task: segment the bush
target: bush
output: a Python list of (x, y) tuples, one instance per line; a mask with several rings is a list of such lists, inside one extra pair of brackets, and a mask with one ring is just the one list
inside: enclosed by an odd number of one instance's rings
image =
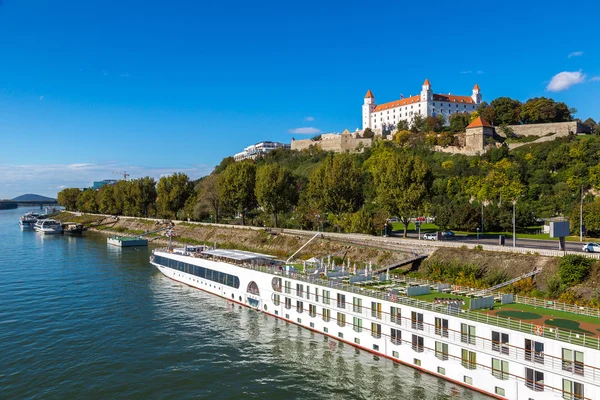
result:
[(563, 284), (569, 286), (579, 284), (589, 276), (594, 260), (578, 255), (566, 255), (559, 261), (558, 276)]
[(581, 296), (570, 290), (566, 290), (559, 298), (559, 301), (569, 304), (581, 304), (582, 300)]
[(550, 298), (556, 299), (560, 297), (565, 290), (565, 288), (562, 284), (560, 280), (557, 276), (553, 276), (548, 282), (547, 287), (547, 293)]

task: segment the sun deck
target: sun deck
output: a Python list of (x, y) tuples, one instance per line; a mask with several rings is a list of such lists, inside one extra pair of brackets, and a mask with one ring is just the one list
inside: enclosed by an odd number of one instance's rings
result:
[[(406, 289), (412, 286), (424, 286), (419, 280), (393, 280), (382, 282), (370, 281), (348, 284), (349, 276), (336, 277), (331, 279), (323, 278), (314, 273), (289, 273), (283, 270), (274, 257), (258, 253), (244, 252), (236, 250), (207, 250), (197, 253), (190, 253), (181, 248), (173, 251), (176, 255), (226, 260), (241, 267), (280, 276), (289, 276), (294, 279), (325, 287), (337, 289), (387, 301), (487, 324), (590, 348), (600, 349), (600, 318), (517, 303), (497, 305), (489, 309), (479, 310), (468, 310), (469, 301), (481, 290), (450, 287), (452, 291), (436, 282), (430, 282), (429, 288), (436, 292), (408, 297)], [(155, 251), (169, 252), (166, 248)], [(260, 260), (266, 264), (259, 264)]]

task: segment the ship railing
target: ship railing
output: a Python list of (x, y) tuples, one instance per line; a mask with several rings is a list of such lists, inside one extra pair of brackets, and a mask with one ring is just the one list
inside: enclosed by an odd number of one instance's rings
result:
[[(589, 348), (600, 350), (600, 341), (597, 337), (560, 328), (534, 324), (515, 319), (487, 314), (474, 311), (453, 308), (446, 305), (416, 299), (403, 295), (398, 295), (388, 292), (362, 288), (358, 286), (330, 280), (326, 280), (311, 276), (304, 276), (300, 274), (289, 275), (278, 266), (264, 266), (247, 264), (240, 267), (279, 276), (288, 276), (294, 279), (329, 288), (341, 290), (381, 300), (448, 315), (485, 324), (499, 327), (549, 339)], [(156, 251), (168, 252), (168, 249), (157, 249)]]
[(406, 296), (374, 290), (365, 289), (361, 287), (334, 281), (298, 275), (294, 279), (312, 283), (320, 286), (332, 288), (391, 302), (453, 316), (477, 322), (500, 327), (571, 344), (594, 349), (600, 349), (600, 340), (596, 337), (591, 335), (553, 327), (541, 325), (537, 325), (512, 318), (491, 315), (474, 311), (459, 309), (454, 309), (444, 304), (437, 304), (430, 302), (416, 299)]

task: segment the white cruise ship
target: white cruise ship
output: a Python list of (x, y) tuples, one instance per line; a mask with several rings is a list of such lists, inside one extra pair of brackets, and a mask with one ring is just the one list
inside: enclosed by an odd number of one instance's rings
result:
[(272, 256), (244, 251), (202, 248), (171, 249), (153, 250), (150, 262), (169, 278), (331, 337), (362, 349), (499, 399), (547, 400), (552, 399), (600, 399), (600, 343), (595, 333), (584, 334), (546, 325), (535, 325), (525, 321), (491, 315), (482, 311), (465, 310), (445, 302), (424, 301), (391, 292), (368, 289), (310, 275), (292, 273)]

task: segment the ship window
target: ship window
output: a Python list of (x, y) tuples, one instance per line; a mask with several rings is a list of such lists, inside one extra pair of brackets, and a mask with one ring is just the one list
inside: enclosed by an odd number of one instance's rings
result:
[(247, 291), (247, 292), (255, 295), (259, 295), (260, 294), (259, 291), (257, 284), (253, 281), (252, 281), (248, 284)]
[(281, 292), (282, 290), (282, 279), (278, 277), (274, 277), (272, 280), (272, 286), (273, 290), (277, 292)]
[(584, 386), (583, 384), (566, 379), (563, 379), (563, 399), (584, 399)]
[(525, 385), (530, 389), (536, 391), (544, 391), (544, 373), (539, 371), (534, 370), (530, 368), (525, 368), (526, 373), (525, 380), (526, 380)]

